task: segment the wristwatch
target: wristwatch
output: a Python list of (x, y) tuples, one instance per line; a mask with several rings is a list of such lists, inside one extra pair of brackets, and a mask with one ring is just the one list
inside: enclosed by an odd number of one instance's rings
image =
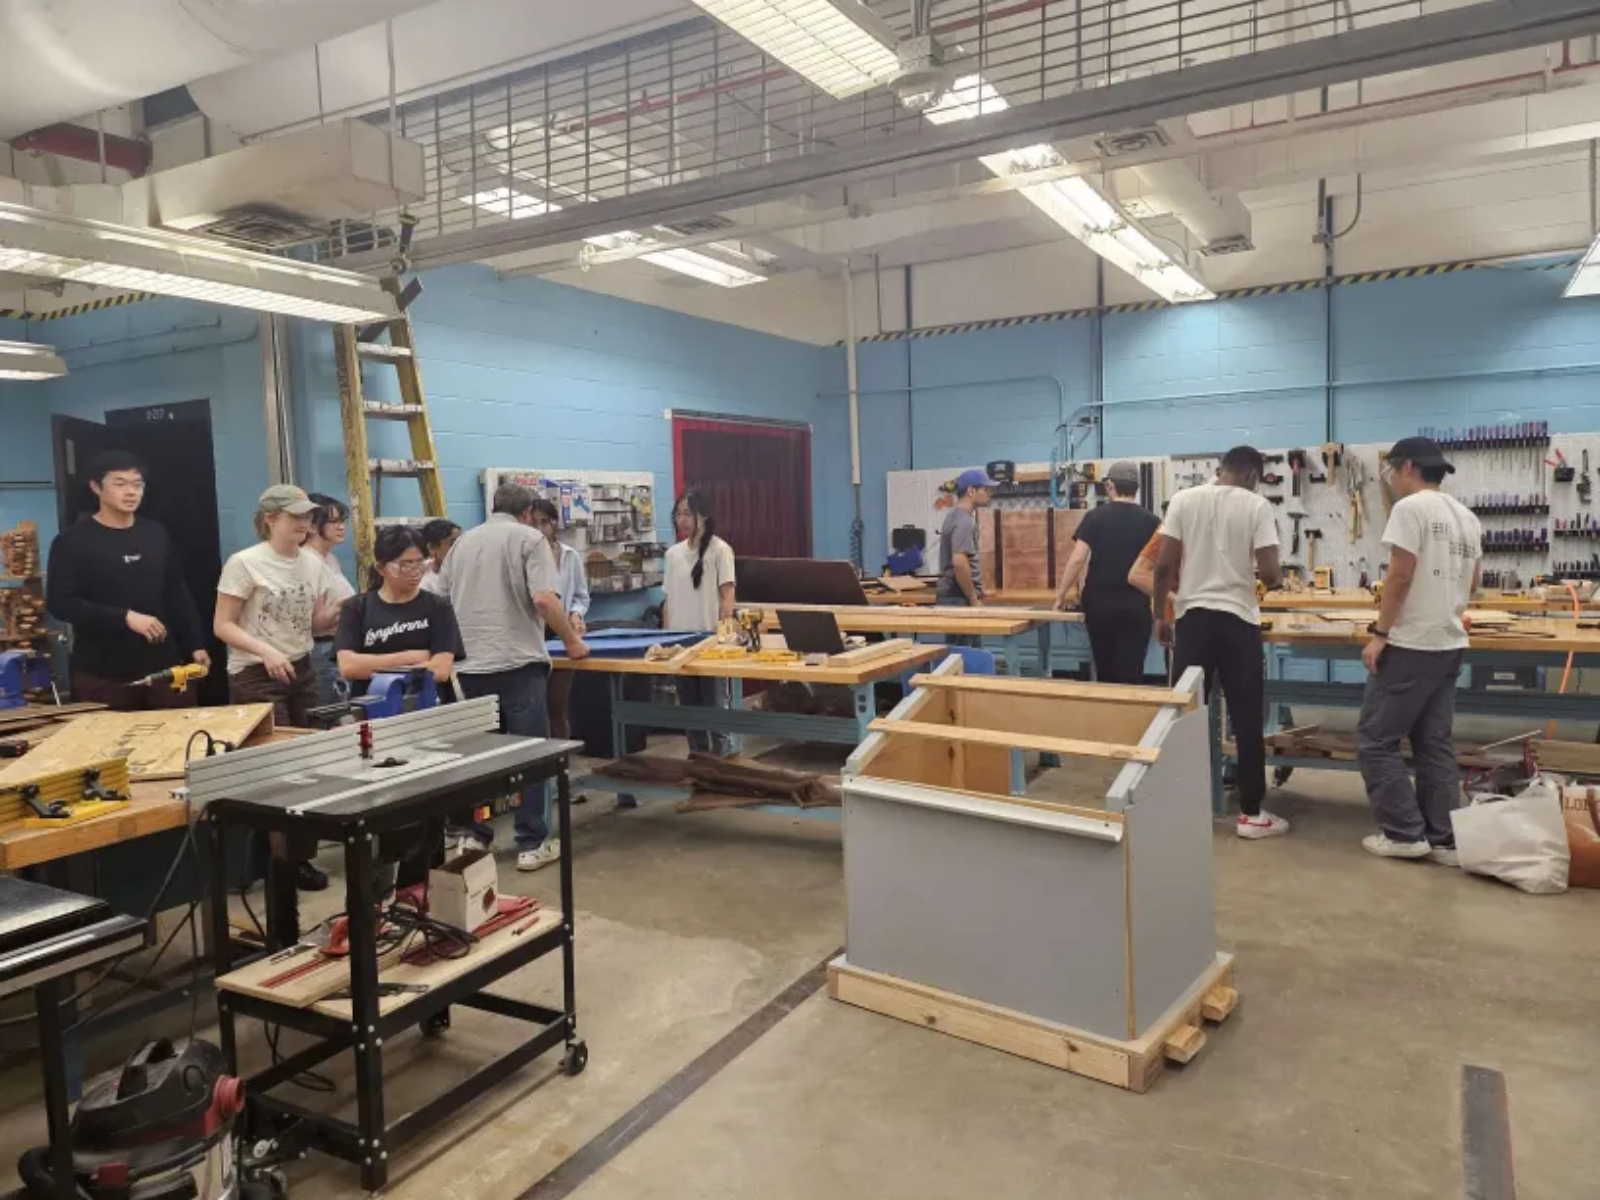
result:
[(1387, 640), (1389, 633), (1388, 631), (1379, 629), (1376, 621), (1369, 623), (1366, 631), (1375, 637)]

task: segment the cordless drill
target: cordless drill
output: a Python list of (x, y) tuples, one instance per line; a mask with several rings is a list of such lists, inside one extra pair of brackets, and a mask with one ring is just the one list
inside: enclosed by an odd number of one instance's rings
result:
[(133, 686), (158, 686), (164, 683), (169, 684), (175, 692), (183, 692), (191, 682), (205, 678), (208, 674), (208, 667), (198, 663), (181, 664), (133, 682)]

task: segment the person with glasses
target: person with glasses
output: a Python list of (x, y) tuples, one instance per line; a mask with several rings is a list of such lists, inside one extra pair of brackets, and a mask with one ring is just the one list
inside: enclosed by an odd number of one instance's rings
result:
[(107, 451), (95, 457), (88, 468), (89, 487), (98, 501), (98, 510), (61, 533), (51, 545), (47, 568), (46, 608), (53, 617), (73, 626), (72, 689), (74, 699), (124, 711), (189, 707), (197, 703), (194, 684), (176, 692), (169, 686), (133, 686), (135, 681), (188, 661), (210, 666), (196, 603), (187, 586), (177, 551), (162, 524), (136, 515), (145, 495), (146, 468), (139, 458), (125, 451)]
[(453, 610), (446, 599), (421, 589), (420, 584), (429, 566), (420, 531), (409, 527), (391, 526), (378, 530), (369, 590), (353, 597), (342, 608), (335, 642), (338, 670), (353, 696), (364, 695), (374, 674), (428, 668), (441, 688), (451, 680), (459, 634)]
[[(329, 495), (312, 492), (309, 498), (318, 506), (311, 515), (311, 525), (304, 547), (317, 554), (327, 567), (331, 585), (338, 604), (342, 605), (356, 594), (334, 553), (335, 548), (347, 541), (349, 509), (343, 502)], [(338, 701), (336, 683), (340, 676), (335, 651), (335, 628), (316, 630), (312, 654), (312, 664), (317, 681), (319, 705), (329, 705)]]

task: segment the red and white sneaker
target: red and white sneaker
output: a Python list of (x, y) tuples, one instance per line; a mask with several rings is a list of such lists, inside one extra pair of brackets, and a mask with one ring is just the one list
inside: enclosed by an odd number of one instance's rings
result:
[(1290, 827), (1287, 820), (1263, 810), (1258, 814), (1252, 817), (1240, 813), (1236, 823), (1236, 833), (1238, 837), (1248, 839), (1261, 839), (1286, 834)]

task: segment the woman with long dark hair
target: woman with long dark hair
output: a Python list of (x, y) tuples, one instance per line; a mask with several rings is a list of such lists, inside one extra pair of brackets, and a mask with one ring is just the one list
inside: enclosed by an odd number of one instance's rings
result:
[[(678, 541), (666, 553), (664, 576), (665, 602), (663, 627), (670, 630), (714, 632), (719, 621), (735, 615), (735, 555), (728, 543), (716, 535), (714, 516), (703, 494), (691, 488), (675, 501), (673, 516)], [(728, 680), (702, 677), (679, 677), (677, 686), (680, 704), (727, 707), (730, 702)], [(727, 756), (733, 750), (732, 740), (727, 734), (690, 731), (688, 737), (691, 749)]]
[(428, 667), (438, 684), (447, 685), (451, 677), (459, 634), (450, 602), (419, 587), (429, 564), (420, 530), (404, 526), (385, 526), (378, 531), (369, 589), (345, 603), (341, 614), (336, 644), (339, 671), (354, 696), (364, 694), (372, 675)]

